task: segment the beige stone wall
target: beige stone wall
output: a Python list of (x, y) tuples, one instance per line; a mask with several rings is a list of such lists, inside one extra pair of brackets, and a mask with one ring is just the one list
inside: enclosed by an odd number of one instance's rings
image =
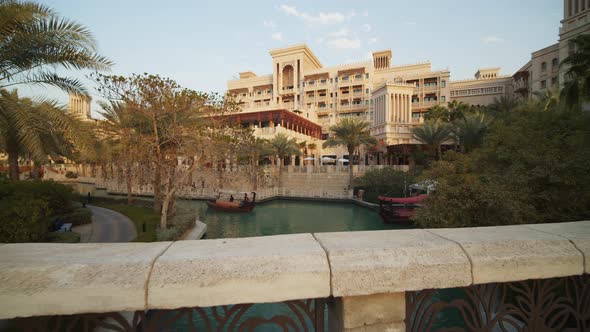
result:
[(452, 81), (450, 85), (450, 92), (451, 100), (462, 102), (473, 105), (487, 105), (493, 102), (497, 98), (499, 98), (504, 95), (511, 95), (513, 90), (513, 80), (511, 76), (499, 76), (499, 69), (493, 70), (484, 70), (480, 69), (475, 75), (475, 79)]
[(559, 55), (559, 44), (555, 44), (532, 53), (531, 60), (531, 66), (529, 71), (530, 75), (529, 79), (531, 83), (531, 90), (533, 94), (536, 92), (540, 92), (546, 89), (552, 89), (557, 90), (559, 87), (559, 73), (560, 69), (559, 62), (560, 64)]
[(241, 303), (261, 303), (333, 296), (337, 300), (330, 314), (332, 331), (396, 331), (404, 329), (405, 313), (404, 292), (417, 290), (459, 287), (477, 284), (570, 276), (590, 273), (590, 221), (564, 223), (453, 229), (426, 229), (281, 235), (261, 237), (148, 243), (62, 244), (21, 243), (0, 245), (0, 319), (33, 316), (211, 306)]
[[(259, 199), (279, 197), (323, 198), (340, 199), (348, 199), (352, 197), (348, 189), (348, 168), (341, 165), (337, 166), (310, 166), (285, 166), (281, 172), (281, 188), (278, 187), (278, 168), (273, 166), (265, 167), (259, 174), (256, 192)], [(225, 191), (246, 192), (254, 190), (251, 174), (248, 170), (233, 169), (220, 172), (210, 169), (196, 170), (187, 181), (186, 185), (180, 187), (177, 192), (178, 197), (190, 199), (198, 199), (215, 197), (219, 191)], [(115, 178), (111, 178), (109, 172), (107, 180), (101, 177), (95, 178), (84, 178), (86, 183), (95, 183), (97, 187), (106, 189), (108, 193), (121, 194), (127, 194), (127, 189), (125, 179), (119, 176), (115, 168)], [(132, 191), (134, 195), (153, 196), (153, 189), (151, 183), (143, 182), (137, 178), (133, 178)], [(353, 165), (353, 173), (356, 178), (371, 169), (376, 169), (386, 167), (377, 165), (373, 166)], [(409, 167), (405, 165), (399, 166), (389, 166), (401, 171), (408, 171)]]

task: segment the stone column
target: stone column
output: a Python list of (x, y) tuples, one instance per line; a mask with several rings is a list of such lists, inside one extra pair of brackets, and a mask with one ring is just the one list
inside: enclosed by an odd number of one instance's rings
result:
[(412, 95), (408, 95), (408, 122), (412, 121)]
[(405, 316), (406, 312), (405, 293), (388, 293), (386, 294), (379, 294), (360, 296), (336, 298), (329, 306), (329, 331), (345, 331), (349, 332), (372, 331), (405, 331)]
[(388, 97), (389, 98), (385, 98), (385, 105), (383, 115), (382, 123), (388, 121), (391, 113), (391, 96), (387, 94), (384, 95)]

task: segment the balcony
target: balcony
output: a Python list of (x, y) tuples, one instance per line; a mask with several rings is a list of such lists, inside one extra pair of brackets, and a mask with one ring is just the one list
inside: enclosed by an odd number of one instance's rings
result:
[(356, 104), (350, 103), (352, 104), (341, 104), (338, 106), (338, 110), (348, 111), (353, 110), (357, 110), (364, 109), (368, 107), (368, 105), (363, 104), (365, 103)]
[(295, 90), (294, 87), (283, 87), (282, 90), (282, 94), (293, 94)]
[(292, 101), (288, 101), (290, 102), (282, 102), (280, 105), (281, 107), (289, 109), (293, 109), (295, 107), (295, 103)]
[(257, 108), (262, 108), (267, 107), (271, 105), (271, 102), (269, 101), (266, 101), (262, 102), (258, 102), (254, 103), (254, 107)]
[(270, 93), (259, 93), (261, 94), (256, 93), (253, 95), (253, 99), (256, 100), (264, 99), (268, 99), (272, 98), (272, 92)]
[(432, 85), (424, 85), (423, 87), (423, 91), (427, 92), (430, 91), (437, 91), (438, 89), (438, 85), (434, 84)]

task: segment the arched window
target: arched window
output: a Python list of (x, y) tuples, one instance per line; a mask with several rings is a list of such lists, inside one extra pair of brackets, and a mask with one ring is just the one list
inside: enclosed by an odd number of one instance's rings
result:
[(541, 71), (546, 71), (547, 67), (547, 63), (546, 62), (542, 62), (541, 67)]
[(559, 65), (559, 60), (557, 58), (553, 58), (552, 61), (552, 66), (555, 67)]
[(282, 73), (282, 78), (283, 88), (289, 88), (287, 89), (293, 88), (294, 82), (294, 70), (292, 66), (288, 65), (283, 68)]

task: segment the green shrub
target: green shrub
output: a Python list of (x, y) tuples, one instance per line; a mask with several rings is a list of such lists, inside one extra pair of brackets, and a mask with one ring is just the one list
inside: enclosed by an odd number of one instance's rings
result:
[(42, 240), (55, 216), (72, 212), (72, 201), (73, 195), (70, 187), (50, 181), (36, 181), (0, 182), (0, 242), (33, 242)]
[(0, 243), (36, 242), (42, 239), (48, 229), (50, 219), (48, 216), (48, 205), (46, 201), (35, 197), (31, 192), (17, 192), (9, 196), (5, 196), (0, 199)]
[(414, 218), (418, 226), (425, 228), (442, 228), (488, 226), (520, 224), (535, 220), (535, 211), (528, 203), (526, 197), (522, 195), (510, 183), (503, 183), (482, 175), (471, 173), (472, 168), (471, 161), (468, 156), (457, 155), (452, 162), (448, 161), (439, 161), (434, 163), (433, 169), (426, 172), (425, 176), (436, 179), (437, 183), (436, 190), (424, 201), (425, 207), (419, 209)]
[(424, 179), (438, 181), (436, 192), (426, 200), (425, 207), (418, 212), (415, 219), (421, 227), (457, 227), (587, 220), (590, 216), (590, 173), (587, 168), (590, 163), (590, 112), (554, 109), (550, 111), (539, 109), (534, 104), (524, 111), (515, 111), (506, 115), (504, 120), (496, 121), (485, 140), (483, 146), (465, 155), (447, 152), (444, 161), (435, 162), (430, 170), (425, 172)]
[(80, 234), (73, 232), (49, 232), (51, 233), (47, 233), (43, 240), (43, 242), (54, 243), (79, 243), (80, 241)]
[(355, 189), (361, 189), (365, 190), (363, 198), (365, 201), (377, 203), (377, 197), (380, 196), (401, 197), (405, 196), (407, 187), (414, 182), (414, 177), (405, 172), (393, 170), (395, 169), (389, 167), (385, 168), (367, 171), (363, 176), (355, 179)]
[(57, 217), (64, 223), (72, 223), (73, 226), (81, 225), (91, 223), (92, 219), (92, 213), (90, 209), (80, 207), (71, 212)]

